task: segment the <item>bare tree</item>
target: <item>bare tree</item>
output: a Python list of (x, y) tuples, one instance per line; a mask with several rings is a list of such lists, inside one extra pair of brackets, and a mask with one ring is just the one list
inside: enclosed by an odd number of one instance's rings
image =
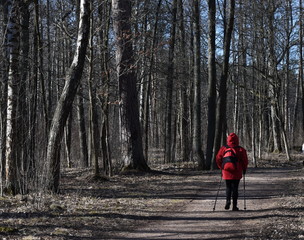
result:
[[(219, 97), (218, 104), (216, 112), (216, 130), (214, 148), (214, 153), (217, 153), (220, 147), (223, 137), (226, 132), (226, 126), (227, 122), (226, 115), (227, 105), (226, 107), (227, 101), (227, 83), (229, 66), (229, 62), (230, 48), (232, 35), (234, 24), (234, 20), (235, 0), (230, 0), (228, 21), (225, 25), (224, 38), (224, 52), (221, 76), (220, 81), (219, 93)], [(215, 167), (215, 156), (213, 156), (213, 167)]]
[(29, 140), (30, 132), (32, 128), (27, 120), (28, 114), (28, 107), (29, 103), (27, 100), (29, 96), (27, 89), (27, 83), (29, 68), (29, 51), (30, 47), (29, 42), (29, 22), (30, 16), (29, 5), (29, 1), (24, 1), (24, 0), (20, 2), (20, 23), (22, 27), (20, 33), (20, 81), (19, 96), (17, 102), (17, 107), (18, 115), (22, 119), (18, 123), (17, 128), (19, 132), (19, 138), (18, 147), (19, 145), (18, 156), (20, 177), (20, 185), (22, 193), (26, 193), (28, 188), (28, 178), (33, 171), (33, 166), (31, 163), (34, 158), (29, 155), (31, 145)]
[(303, 30), (304, 32), (303, 23), (303, 11), (302, 0), (300, 0), (299, 4), (300, 12), (300, 19), (299, 23), (300, 27), (299, 33), (299, 37), (300, 47), (299, 45), (300, 50), (299, 69), (299, 79), (301, 90), (302, 108), (302, 132), (304, 132), (304, 86), (303, 67)]
[(62, 138), (65, 124), (71, 109), (72, 104), (78, 88), (81, 78), (83, 70), (86, 53), (88, 42), (90, 26), (90, 16), (89, 7), (90, 1), (86, 0), (81, 0), (80, 5), (80, 18), (77, 42), (77, 47), (75, 51), (74, 59), (66, 76), (66, 80), (64, 88), (56, 108), (53, 118), (49, 137), (47, 151), (47, 155), (46, 159), (50, 166), (49, 179), (49, 188), (54, 192), (58, 192), (59, 188), (60, 172), (60, 145)]
[[(89, 64), (88, 74), (89, 106), (89, 135), (88, 133), (89, 139), (89, 160), (91, 164), (94, 164), (94, 176), (97, 177), (100, 175), (99, 168), (100, 146), (100, 136), (99, 119), (97, 105), (97, 88), (96, 79), (94, 79), (93, 69), (94, 65), (93, 62), (94, 58), (93, 37), (94, 39), (93, 30), (94, 27), (93, 22), (93, 14), (90, 19), (91, 22), (90, 27), (89, 50), (88, 54)], [(91, 1), (90, 3), (91, 12), (93, 7)]]
[(192, 104), (193, 112), (192, 147), (192, 159), (198, 163), (200, 169), (205, 169), (205, 163), (204, 154), (202, 149), (202, 145), (201, 126), (202, 128), (201, 119), (201, 61), (201, 56), (200, 25), (200, 0), (192, 0), (193, 8), (193, 13), (194, 35), (194, 69), (193, 90), (194, 94), (193, 99), (193, 106)]
[(5, 159), (6, 127), (6, 116), (7, 106), (6, 108), (7, 100), (7, 91), (8, 73), (7, 75), (8, 62), (7, 39), (7, 30), (8, 14), (8, 10), (7, 6), (4, 1), (0, 1), (1, 10), (2, 16), (1, 35), (2, 37), (1, 42), (4, 44), (1, 45), (1, 56), (2, 60), (0, 63), (1, 70), (0, 73), (1, 80), (0, 85), (1, 94), (0, 99), (0, 127), (0, 172), (1, 196), (3, 193), (3, 183), (5, 179)]
[(281, 152), (282, 150), (280, 133), (279, 118), (278, 120), (279, 114), (279, 105), (278, 107), (279, 101), (279, 81), (277, 69), (277, 60), (275, 50), (275, 37), (274, 20), (276, 8), (274, 0), (268, 0), (268, 10), (267, 17), (269, 30), (268, 33), (268, 40), (269, 62), (269, 91), (268, 93), (271, 100), (271, 110), (272, 130), (274, 147), (273, 150), (275, 152)]
[(176, 34), (176, 29), (177, 7), (177, 0), (174, 0), (172, 6), (173, 7), (172, 12), (172, 24), (170, 32), (170, 40), (169, 45), (168, 64), (167, 79), (166, 94), (166, 101), (167, 103), (166, 108), (167, 106), (166, 113), (166, 124), (165, 147), (165, 162), (169, 163), (172, 162), (173, 158), (173, 145), (175, 144), (172, 139), (173, 134), (172, 133), (173, 128), (172, 125), (173, 106), (173, 102), (174, 70), (174, 54)]
[(190, 145), (190, 125), (189, 106), (189, 102), (188, 104), (189, 98), (187, 92), (189, 88), (189, 83), (190, 83), (187, 71), (187, 47), (186, 38), (185, 21), (186, 23), (185, 17), (185, 13), (184, 4), (182, 0), (178, 0), (178, 7), (179, 31), (180, 39), (180, 52), (179, 50), (180, 57), (177, 56), (178, 59), (180, 59), (181, 76), (181, 80), (179, 98), (180, 104), (179, 102), (180, 107), (178, 111), (179, 112), (180, 136), (180, 143), (181, 157), (182, 161), (188, 161), (191, 150)]
[(122, 154), (123, 162), (126, 169), (136, 169), (142, 171), (147, 171), (149, 168), (144, 158), (143, 153), (142, 138), (139, 119), (139, 110), (136, 85), (136, 76), (134, 67), (134, 63), (132, 43), (132, 35), (130, 22), (131, 14), (131, 1), (127, 0), (112, 0), (113, 19), (113, 23), (116, 36), (116, 43), (117, 47), (116, 54), (117, 70), (119, 86), (120, 115)]
[(150, 49), (150, 56), (148, 60), (149, 61), (148, 78), (147, 84), (146, 91), (144, 95), (145, 96), (144, 109), (144, 144), (144, 149), (146, 160), (148, 161), (149, 138), (150, 121), (151, 101), (152, 84), (153, 72), (155, 57), (154, 49), (155, 49), (158, 40), (157, 37), (158, 25), (159, 21), (159, 17), (160, 9), (162, 5), (162, 0), (159, 0), (157, 6), (155, 16), (155, 22), (153, 31), (152, 42)]
[(87, 167), (89, 166), (88, 157), (87, 135), (85, 123), (85, 119), (84, 106), (82, 92), (83, 94), (81, 83), (79, 89), (79, 90), (77, 98), (77, 118), (78, 122), (79, 132), (80, 146), (79, 144), (80, 150), (80, 165), (83, 167)]
[(18, 21), (19, 21), (19, 2), (10, 0), (8, 0), (7, 3), (8, 10), (8, 14), (7, 41), (8, 46), (7, 46), (9, 57), (8, 80), (7, 110), (6, 117), (6, 143), (5, 166), (5, 178), (6, 182), (5, 185), (8, 193), (14, 194), (18, 191), (17, 186), (17, 145), (16, 145), (18, 137), (17, 132), (17, 118), (16, 118), (18, 94), (18, 88), (20, 83), (19, 74), (19, 41), (20, 41), (19, 37), (20, 33)]
[(213, 147), (215, 134), (216, 106), (216, 66), (215, 57), (216, 47), (215, 43), (216, 31), (216, 4), (215, 0), (208, 0), (208, 5), (209, 9), (208, 14), (209, 33), (208, 40), (208, 132), (207, 139), (206, 162), (206, 168), (209, 169), (211, 168), (212, 159), (213, 151)]

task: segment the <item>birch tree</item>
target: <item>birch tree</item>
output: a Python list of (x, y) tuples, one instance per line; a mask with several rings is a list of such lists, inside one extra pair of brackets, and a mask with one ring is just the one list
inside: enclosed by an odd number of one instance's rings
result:
[(71, 110), (71, 107), (79, 85), (83, 71), (89, 36), (90, 24), (90, 13), (89, 8), (90, 0), (81, 0), (80, 5), (80, 17), (79, 26), (76, 49), (74, 56), (73, 61), (67, 74), (64, 88), (62, 92), (55, 111), (52, 121), (49, 137), (47, 149), (47, 155), (46, 160), (50, 167), (49, 172), (48, 187), (54, 192), (58, 192), (59, 188), (60, 172), (60, 149), (61, 141), (63, 136), (65, 124)]
[(8, 89), (7, 102), (6, 125), (6, 142), (5, 165), (5, 186), (8, 193), (13, 194), (17, 193), (17, 160), (16, 156), (17, 152), (16, 150), (17, 136), (16, 126), (17, 126), (16, 116), (18, 95), (18, 87), (20, 83), (18, 67), (19, 63), (19, 26), (18, 22), (19, 18), (19, 2), (17, 1), (7, 0), (8, 15), (7, 38), (7, 45), (9, 61), (8, 74)]

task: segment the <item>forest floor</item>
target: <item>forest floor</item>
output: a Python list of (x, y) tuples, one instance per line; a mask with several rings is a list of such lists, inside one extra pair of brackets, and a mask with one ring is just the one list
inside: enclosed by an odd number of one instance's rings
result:
[(246, 202), (244, 201), (243, 180), (240, 185), (239, 207), (241, 211), (237, 212), (224, 210), (225, 198), (225, 185), (222, 181), (215, 212), (213, 209), (220, 180), (220, 171), (203, 172), (195, 170), (189, 165), (171, 166), (163, 166), (156, 171), (146, 174), (137, 173), (113, 176), (107, 181), (93, 181), (88, 171), (72, 169), (65, 170), (62, 177), (61, 195), (33, 194), (24, 196), (4, 197), (0, 198), (0, 239), (21, 239), (25, 240), (48, 239), (152, 239), (250, 239), (280, 239), (284, 240), (299, 239), (304, 239), (304, 180), (303, 155), (297, 154), (292, 162), (286, 162), (283, 155), (277, 155), (274, 160), (260, 161), (258, 168), (249, 168), (246, 177)]

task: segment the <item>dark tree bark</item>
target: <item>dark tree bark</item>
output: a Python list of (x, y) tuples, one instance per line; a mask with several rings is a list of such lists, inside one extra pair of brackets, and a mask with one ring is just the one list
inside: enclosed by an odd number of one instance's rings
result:
[(29, 156), (29, 168), (33, 170), (32, 174), (34, 174), (36, 165), (35, 149), (36, 150), (35, 146), (37, 135), (36, 136), (37, 128), (37, 124), (38, 92), (39, 60), (39, 26), (38, 5), (36, 0), (34, 8), (35, 12), (34, 23), (34, 31), (32, 36), (33, 40), (33, 44), (32, 57), (33, 60), (31, 66), (31, 71), (28, 82), (28, 110), (27, 108), (28, 114), (29, 124), (28, 135), (30, 139), (29, 142), (28, 152)]
[[(93, 63), (94, 59), (93, 42), (93, 30), (94, 26), (93, 23), (94, 19), (92, 14), (89, 22), (91, 22), (90, 27), (89, 49), (88, 56), (89, 63), (88, 70), (89, 106), (89, 140), (90, 138), (89, 145), (89, 161), (93, 164), (94, 170), (94, 177), (97, 178), (100, 176), (99, 166), (100, 148), (100, 135), (99, 120), (99, 116), (97, 106), (97, 86), (96, 79), (94, 79), (93, 69), (94, 65)], [(90, 8), (92, 13), (93, 6), (91, 1), (90, 4)]]
[(301, 91), (302, 107), (302, 133), (304, 133), (304, 85), (303, 66), (303, 30), (304, 32), (303, 23), (303, 11), (302, 0), (300, 0), (299, 4), (300, 10), (300, 21), (299, 26), (300, 24), (299, 43), (300, 52), (299, 67), (299, 78)]
[(32, 135), (29, 135), (30, 131), (33, 127), (29, 125), (29, 121), (26, 121), (28, 114), (28, 101), (25, 100), (28, 99), (27, 82), (29, 74), (29, 21), (30, 17), (29, 6), (29, 2), (24, 0), (20, 2), (20, 21), (21, 25), (20, 46), (20, 73), (21, 81), (19, 93), (18, 104), (18, 114), (22, 120), (18, 121), (19, 137), (19, 142), (18, 161), (20, 162), (19, 166), (19, 171), (22, 177), (20, 180), (21, 193), (26, 193), (27, 191), (28, 185), (27, 181), (34, 169), (32, 167), (29, 160), (30, 145), (28, 139)]
[(157, 41), (157, 37), (156, 37), (158, 29), (159, 16), (160, 10), (162, 4), (162, 0), (159, 0), (157, 5), (155, 17), (155, 22), (152, 39), (152, 46), (151, 44), (149, 63), (148, 81), (146, 89), (144, 107), (144, 132), (145, 130), (144, 137), (144, 151), (144, 155), (146, 158), (147, 163), (148, 161), (147, 156), (148, 158), (149, 140), (150, 118), (151, 105), (150, 102), (151, 96), (152, 82), (154, 63), (155, 55), (154, 50), (156, 46)]
[(219, 96), (218, 105), (216, 111), (216, 130), (214, 148), (213, 162), (212, 167), (216, 169), (215, 156), (219, 149), (224, 135), (226, 131), (225, 127), (227, 125), (226, 121), (227, 99), (227, 83), (229, 64), (230, 47), (234, 23), (235, 0), (230, 0), (229, 15), (228, 22), (225, 26), (224, 41), (224, 61), (222, 65), (222, 71), (220, 81)]
[(109, 110), (109, 105), (110, 83), (110, 68), (108, 63), (110, 58), (109, 49), (109, 34), (111, 18), (111, 4), (109, 0), (108, 0), (104, 2), (104, 4), (99, 6), (99, 16), (101, 24), (105, 24), (105, 27), (100, 29), (100, 37), (102, 53), (101, 61), (102, 77), (102, 93), (98, 94), (101, 104), (102, 111), (102, 115), (103, 119), (102, 118), (101, 135), (101, 147), (103, 159), (103, 168), (106, 175), (112, 175), (112, 168), (111, 151), (109, 141), (110, 141)]
[(208, 14), (209, 26), (208, 49), (208, 131), (207, 139), (206, 162), (206, 169), (210, 169), (211, 167), (213, 151), (214, 141), (215, 136), (216, 108), (216, 66), (215, 57), (216, 47), (215, 43), (216, 29), (216, 4), (215, 0), (209, 0), (208, 3), (209, 9)]
[(38, 52), (37, 67), (37, 79), (39, 79), (41, 95), (42, 107), (45, 124), (45, 133), (47, 136), (49, 129), (49, 124), (47, 102), (46, 92), (44, 72), (44, 51), (43, 53), (44, 48), (42, 39), (43, 33), (43, 29), (41, 24), (40, 26), (40, 13), (39, 9), (40, 5), (38, 0), (32, 0), (34, 1), (35, 9), (35, 21), (34, 19), (35, 25), (34, 23), (35, 29), (35, 37), (37, 42), (36, 43), (35, 47), (36, 47)]
[[(51, 123), (51, 118), (53, 98), (53, 84), (54, 84), (52, 80), (52, 63), (51, 56), (52, 58), (51, 49), (51, 44), (47, 44), (47, 56), (48, 56), (46, 61), (47, 67), (47, 75), (46, 79), (47, 91), (47, 108), (48, 106), (47, 113), (48, 118), (47, 121), (48, 121), (46, 124), (47, 128), (47, 132), (48, 134), (49, 130)], [(47, 27), (46, 25), (47, 30), (45, 31), (47, 31), (46, 36), (47, 34), (47, 42), (50, 43), (51, 41), (51, 27), (50, 20), (51, 10), (50, 1), (52, 0), (47, 0), (47, 4), (46, 2), (47, 8)], [(79, 15), (78, 13), (75, 14)], [(76, 0), (78, 1), (80, 0)]]
[(63, 134), (66, 121), (71, 110), (71, 107), (79, 85), (81, 78), (83, 70), (87, 47), (88, 43), (90, 24), (89, 18), (90, 18), (89, 6), (90, 2), (89, 0), (81, 0), (80, 7), (80, 19), (78, 35), (77, 42), (77, 49), (76, 47), (74, 58), (67, 75), (65, 85), (63, 91), (61, 95), (54, 114), (51, 126), (47, 150), (47, 156), (46, 160), (50, 167), (49, 174), (48, 185), (51, 190), (56, 193), (59, 189), (60, 171), (60, 146)]
[(64, 133), (65, 151), (66, 155), (67, 167), (70, 168), (72, 167), (71, 151), (72, 135), (72, 130), (73, 114), (73, 110), (71, 109), (70, 113), (66, 122), (66, 124), (64, 129)]
[(82, 88), (80, 84), (78, 95), (77, 98), (77, 106), (78, 110), (77, 113), (77, 117), (79, 130), (79, 134), (80, 146), (79, 144), (80, 150), (80, 165), (83, 167), (87, 167), (89, 166), (88, 157), (87, 135), (86, 130), (85, 119), (84, 106), (82, 92)]
[(134, 66), (134, 60), (132, 44), (132, 35), (130, 22), (131, 16), (131, 1), (127, 0), (112, 0), (113, 18), (113, 23), (116, 36), (116, 42), (117, 46), (116, 55), (117, 69), (119, 86), (120, 108), (121, 139), (122, 143), (122, 156), (124, 165), (126, 169), (136, 169), (142, 171), (147, 171), (149, 168), (144, 158), (143, 153), (142, 138), (139, 117), (139, 109), (136, 85), (136, 76)]
[(180, 106), (179, 112), (180, 118), (179, 122), (180, 134), (180, 147), (181, 153), (180, 153), (182, 161), (189, 161), (190, 151), (191, 153), (190, 136), (190, 128), (189, 105), (188, 100), (189, 100), (187, 92), (189, 88), (189, 78), (187, 72), (187, 49), (185, 24), (184, 9), (184, 5), (182, 0), (178, 0), (178, 18), (180, 21), (179, 28), (180, 42), (181, 54), (180, 52), (181, 60), (180, 58), (181, 66), (181, 79), (182, 77), (179, 96)]
[[(83, 94), (84, 94), (83, 88), (81, 83), (80, 82), (77, 98), (77, 112), (78, 130), (79, 140), (80, 162), (80, 166), (85, 168), (89, 167), (88, 144), (87, 143), (87, 133), (85, 119), (84, 102), (84, 98)], [(76, 21), (79, 25), (80, 9), (80, 0), (76, 0), (76, 15), (77, 19)]]
[(273, 152), (281, 152), (282, 150), (280, 127), (280, 118), (279, 107), (280, 85), (279, 81), (280, 81), (278, 73), (277, 64), (276, 54), (275, 49), (276, 42), (275, 37), (275, 28), (274, 24), (275, 12), (275, 1), (269, 1), (268, 11), (267, 15), (269, 28), (268, 35), (268, 40), (269, 62), (269, 90), (268, 92), (270, 100), (271, 100), (270, 105), (272, 125), (273, 143), (274, 147), (273, 148)]
[(201, 73), (200, 68), (201, 56), (200, 47), (201, 43), (200, 38), (200, 9), (199, 11), (200, 1), (198, 0), (193, 0), (193, 7), (194, 29), (194, 79), (193, 88), (194, 94), (193, 103), (192, 108), (193, 106), (193, 121), (192, 156), (193, 160), (198, 163), (199, 169), (205, 169), (205, 163), (204, 154), (202, 148), (201, 125), (202, 127), (201, 120)]
[(173, 94), (174, 72), (174, 54), (176, 34), (176, 29), (177, 7), (177, 0), (173, 0), (172, 19), (172, 23), (170, 35), (169, 47), (168, 66), (167, 75), (166, 98), (167, 105), (166, 116), (166, 123), (165, 146), (165, 162), (168, 163), (172, 162), (173, 158), (173, 144), (174, 146), (172, 139), (173, 134), (172, 133), (172, 117), (173, 109), (172, 111), (173, 105)]

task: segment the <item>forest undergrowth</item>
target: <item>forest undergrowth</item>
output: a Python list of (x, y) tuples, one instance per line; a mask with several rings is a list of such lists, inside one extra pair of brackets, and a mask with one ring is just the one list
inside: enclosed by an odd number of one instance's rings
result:
[[(153, 172), (145, 174), (136, 173), (130, 174), (120, 174), (113, 176), (107, 180), (93, 181), (90, 171), (85, 169), (65, 169), (62, 176), (60, 189), (61, 193), (57, 195), (40, 193), (25, 195), (18, 195), (13, 197), (3, 196), (0, 200), (0, 239), (109, 239), (117, 233), (132, 229), (147, 222), (162, 218), (166, 215), (179, 210), (192, 199), (197, 199), (201, 197), (200, 192), (211, 191), (204, 186), (212, 186), (215, 195), (219, 171), (209, 171), (203, 172), (195, 170), (193, 164), (189, 163), (182, 164), (162, 165), (154, 168)], [(279, 202), (283, 210), (288, 209), (289, 218), (279, 218), (276, 222), (264, 220), (259, 233), (260, 239), (285, 239), (283, 235), (290, 236), (291, 233), (304, 240), (303, 197), (303, 177), (295, 177), (288, 185)], [(259, 168), (297, 168), (302, 171), (304, 155), (296, 154), (292, 162), (286, 162), (284, 155), (270, 155), (265, 159), (258, 162)]]

